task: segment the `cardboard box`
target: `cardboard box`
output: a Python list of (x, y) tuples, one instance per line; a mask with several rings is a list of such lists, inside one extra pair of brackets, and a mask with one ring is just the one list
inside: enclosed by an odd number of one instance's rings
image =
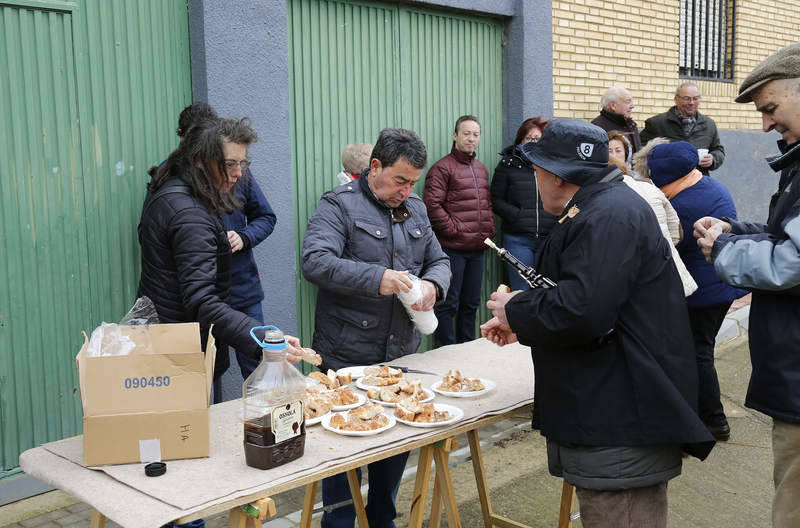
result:
[(76, 357), (82, 401), (84, 433), (83, 438), (84, 462), (87, 466), (202, 457), (209, 456), (209, 405), (212, 387), (214, 362), (216, 350), (213, 337), (209, 336), (206, 355), (201, 350), (199, 323), (184, 323), (141, 326), (121, 326), (121, 331), (137, 345), (128, 356), (87, 357), (88, 338)]

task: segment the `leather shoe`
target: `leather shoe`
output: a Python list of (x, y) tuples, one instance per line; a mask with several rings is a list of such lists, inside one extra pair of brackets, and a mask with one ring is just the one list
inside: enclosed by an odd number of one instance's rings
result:
[(708, 429), (717, 441), (724, 442), (729, 440), (730, 436), (730, 428), (728, 423), (724, 423), (724, 424), (716, 426), (707, 426)]

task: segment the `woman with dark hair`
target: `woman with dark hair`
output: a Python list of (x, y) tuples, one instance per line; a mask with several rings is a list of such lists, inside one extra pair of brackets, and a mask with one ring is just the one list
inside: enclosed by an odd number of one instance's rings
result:
[[(255, 358), (261, 358), (261, 349), (249, 335), (249, 329), (262, 324), (229, 306), (231, 248), (221, 214), (232, 212), (237, 204), (230, 190), (250, 164), (247, 155), (248, 146), (258, 138), (247, 120), (209, 119), (190, 127), (179, 146), (161, 166), (150, 168), (151, 179), (139, 226), (139, 240), (141, 247), (141, 272), (138, 296), (147, 296), (152, 300), (162, 323), (183, 322), (200, 322), (201, 340), (204, 350), (209, 329), (212, 325), (218, 351), (214, 372), (215, 380), (228, 368), (227, 345), (231, 345)], [(290, 336), (289, 357), (291, 361), (299, 361), (299, 341)]]
[[(526, 265), (534, 265), (538, 248), (556, 221), (556, 217), (543, 209), (534, 172), (525, 164), (515, 150), (518, 145), (538, 140), (549, 122), (539, 117), (533, 117), (525, 120), (518, 129), (514, 142), (500, 153), (501, 159), (495, 170), (491, 186), (491, 194), (494, 213), (502, 219), (503, 244), (506, 249)], [(513, 267), (507, 264), (511, 290), (525, 290), (530, 288)]]

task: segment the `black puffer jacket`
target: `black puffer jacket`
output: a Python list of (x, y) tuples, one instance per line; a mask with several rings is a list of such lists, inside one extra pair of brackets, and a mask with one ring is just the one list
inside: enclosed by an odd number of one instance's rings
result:
[[(249, 335), (250, 328), (261, 324), (227, 305), (229, 298), (231, 250), (224, 225), (220, 218), (193, 196), (189, 175), (185, 172), (182, 177), (169, 179), (145, 201), (139, 228), (139, 239), (141, 247), (141, 272), (138, 296), (148, 296), (153, 302), (162, 323), (200, 322), (204, 349), (208, 329), (214, 324), (214, 334), (218, 350), (225, 351), (225, 345), (231, 345), (256, 357), (260, 355), (260, 348)], [(228, 366), (228, 353), (217, 353), (214, 377), (222, 375)]]
[(540, 198), (533, 171), (525, 165), (520, 157), (515, 154), (515, 146), (511, 145), (501, 152), (501, 159), (495, 170), (493, 179), (491, 183), (491, 194), (493, 210), (501, 219), (504, 233), (517, 235), (526, 234), (541, 238), (546, 237), (552, 228), (556, 220), (555, 216), (545, 211)]

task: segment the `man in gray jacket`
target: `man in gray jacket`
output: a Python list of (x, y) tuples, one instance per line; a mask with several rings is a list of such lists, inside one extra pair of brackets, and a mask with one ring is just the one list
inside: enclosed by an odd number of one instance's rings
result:
[[(383, 129), (372, 152), (368, 171), (357, 180), (338, 187), (324, 194), (307, 227), (302, 250), (302, 270), (304, 277), (318, 287), (313, 348), (323, 357), (323, 368), (337, 368), (386, 362), (416, 352), (421, 339), (396, 294), (409, 291), (412, 285), (409, 274), (422, 278), (423, 298), (413, 308), (423, 311), (431, 310), (435, 302), (445, 297), (450, 279), (450, 263), (433, 233), (423, 201), (412, 191), (427, 160), (425, 145), (414, 132), (402, 129)], [(391, 528), (396, 514), (394, 501), (408, 454), (404, 453), (369, 465), (370, 484), (366, 509), (370, 527)], [(323, 503), (327, 505), (341, 502), (351, 498), (344, 473), (323, 481)], [(355, 516), (353, 506), (346, 506), (324, 513), (322, 521), (323, 528), (353, 528)]]

